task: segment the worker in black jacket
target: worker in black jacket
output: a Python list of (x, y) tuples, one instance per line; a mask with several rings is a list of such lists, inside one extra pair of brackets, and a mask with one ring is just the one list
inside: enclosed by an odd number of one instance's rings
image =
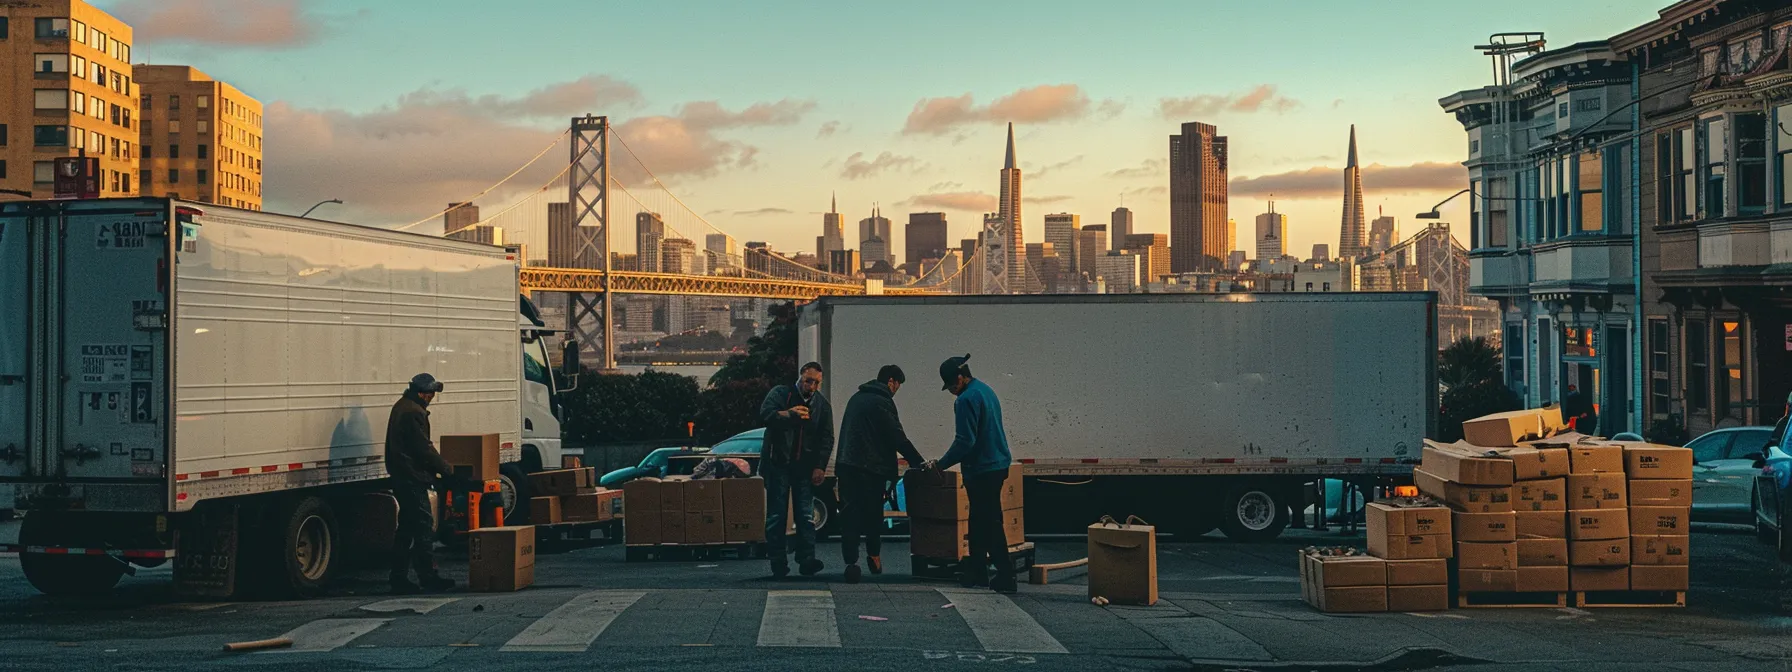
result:
[(421, 587), (408, 579), (409, 570), (415, 568), (422, 590), (443, 591), (454, 588), (455, 581), (439, 576), (433, 558), (434, 520), (428, 491), (439, 476), (452, 476), (452, 468), (434, 447), (427, 407), (445, 387), (427, 372), (414, 377), (403, 395), (392, 408), (388, 421), (385, 448), (385, 464), (389, 475), (390, 486), (399, 506), (398, 527), (392, 550), (390, 582), (393, 594), (411, 594), (419, 592)]
[(795, 552), (800, 573), (811, 577), (823, 570), (823, 564), (814, 554), (816, 534), (813, 522), (813, 488), (822, 484), (834, 445), (834, 427), (831, 406), (820, 390), (823, 374), (820, 363), (810, 362), (802, 366), (797, 383), (774, 387), (761, 402), (760, 418), (765, 424), (759, 471), (767, 492), (766, 538), (773, 578), (784, 578), (789, 572), (786, 554), (786, 518), (787, 506), (794, 512), (797, 537)]
[(883, 525), (883, 504), (889, 483), (898, 477), (896, 458), (899, 453), (911, 468), (925, 468), (925, 461), (904, 433), (893, 397), (905, 381), (905, 374), (897, 365), (886, 365), (880, 369), (876, 379), (862, 384), (848, 402), (842, 418), (836, 473), (842, 507), (842, 548), (846, 583), (860, 582), (859, 539), (864, 538), (867, 565), (872, 574), (882, 574), (881, 533)]

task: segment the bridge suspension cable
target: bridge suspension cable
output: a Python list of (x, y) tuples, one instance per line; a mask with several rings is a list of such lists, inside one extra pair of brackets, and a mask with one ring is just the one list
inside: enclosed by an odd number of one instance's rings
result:
[(464, 200), (417, 221), (398, 227), (394, 230), (404, 231), (444, 216), (450, 212), (472, 204), (478, 199), (492, 192), (510, 181), (536, 163), (567, 138), (570, 133), (569, 129), (562, 132), (551, 142), (527, 162), (508, 175), (494, 184)]

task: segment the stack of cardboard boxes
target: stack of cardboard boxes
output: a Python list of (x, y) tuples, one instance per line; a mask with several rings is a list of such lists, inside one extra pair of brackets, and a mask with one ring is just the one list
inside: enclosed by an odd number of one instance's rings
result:
[(1689, 585), (1689, 530), (1692, 483), (1693, 458), (1691, 449), (1627, 443), (1624, 447), (1624, 462), (1630, 505), (1630, 589), (1637, 591), (1686, 591)]
[(1548, 408), (1497, 414), (1464, 422), (1465, 441), (1452, 445), (1427, 442), (1414, 480), (1421, 491), (1444, 499), (1455, 511), (1457, 587), (1460, 593), (1559, 593), (1569, 590), (1569, 536), (1565, 522), (1571, 463), (1567, 449), (1535, 446), (1528, 443), (1563, 431), (1559, 410)]
[(701, 546), (763, 542), (766, 511), (764, 482), (758, 478), (716, 479), (692, 480), (684, 476), (665, 479), (638, 479), (624, 484), (622, 491), (625, 511), (625, 543), (630, 546)]
[(587, 467), (538, 472), (529, 476), (534, 496), (530, 502), (530, 520), (537, 525), (548, 525), (566, 522), (600, 522), (612, 520), (622, 511), (622, 492), (597, 487), (595, 469)]
[(1323, 611), (1392, 611), (1409, 612), (1442, 610), (1448, 608), (1447, 559), (1452, 555), (1450, 510), (1428, 498), (1403, 498), (1371, 503), (1365, 512), (1370, 557), (1307, 552), (1302, 554), (1304, 587), (1309, 603)]
[[(911, 470), (902, 478), (910, 527), (911, 553), (919, 557), (956, 561), (968, 556), (968, 501), (959, 472)], [(1021, 464), (1011, 466), (1001, 494), (1006, 543), (1011, 546), (1024, 542), (1024, 509)]]

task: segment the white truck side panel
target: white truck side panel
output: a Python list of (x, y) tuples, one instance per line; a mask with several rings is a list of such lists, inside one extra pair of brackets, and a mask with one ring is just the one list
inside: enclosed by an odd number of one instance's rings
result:
[(1416, 458), (1431, 409), (1433, 346), (1429, 294), (1282, 295), (826, 299), (805, 307), (799, 339), (802, 360), (819, 359), (826, 369), (826, 391), (836, 408), (843, 408), (852, 391), (885, 364), (901, 365), (909, 380), (897, 399), (905, 432), (927, 458), (938, 458), (953, 441), (953, 396), (939, 388), (938, 366), (946, 357), (971, 353), (970, 369), (998, 393), (1014, 458), (1073, 463), (1085, 460), (1120, 461), (1344, 461)]
[(203, 206), (209, 214), (196, 218), (197, 239), (178, 254), (175, 307), (176, 350), (175, 509), (184, 511), (203, 498), (385, 476), (381, 462), (389, 410), (414, 374), (429, 371), (447, 386), (429, 410), (435, 434), (499, 433), (512, 462), (520, 439), (518, 301), (517, 270), (502, 249), (374, 229)]

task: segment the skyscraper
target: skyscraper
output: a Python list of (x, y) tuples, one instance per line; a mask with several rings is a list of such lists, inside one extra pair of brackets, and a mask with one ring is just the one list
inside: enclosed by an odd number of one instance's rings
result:
[(1178, 273), (1222, 270), (1227, 251), (1228, 150), (1226, 137), (1217, 135), (1217, 130), (1213, 125), (1197, 122), (1182, 123), (1180, 135), (1171, 135), (1169, 156), (1171, 205), (1171, 272)]
[(1007, 277), (1006, 290), (1019, 292), (1025, 287), (1025, 261), (1024, 238), (1022, 234), (1022, 174), (1016, 163), (1013, 126), (1011, 121), (1008, 126), (1006, 154), (1001, 176), (998, 212), (1006, 241), (1006, 249), (1002, 251), (1007, 255), (1006, 271)]
[(692, 241), (680, 238), (662, 239), (657, 262), (657, 272), (684, 274), (702, 274), (703, 270), (696, 261), (698, 257), (695, 245)]
[(983, 294), (1005, 294), (1022, 291), (1024, 287), (1024, 271), (1020, 282), (1014, 282), (1015, 267), (1024, 268), (1024, 258), (1016, 259), (1009, 251), (1010, 238), (1003, 215), (999, 213), (986, 213), (983, 217), (983, 226), (979, 248), (983, 251), (979, 284)]
[(961, 239), (959, 249), (961, 264), (966, 265), (961, 273), (962, 282), (960, 292), (964, 294), (983, 294), (984, 269), (980, 259), (975, 258), (980, 248), (981, 236), (977, 238)]
[(1286, 252), (1287, 215), (1275, 213), (1274, 200), (1268, 202), (1268, 212), (1256, 216), (1255, 255), (1260, 267), (1263, 263), (1280, 259)]
[(929, 212), (927, 213), (911, 213), (905, 231), (905, 250), (904, 263), (910, 267), (910, 273), (919, 276), (922, 261), (929, 259), (943, 259), (948, 248), (947, 235), (947, 220), (944, 213)]
[(1355, 128), (1351, 125), (1347, 163), (1344, 173), (1344, 186), (1340, 242), (1338, 250), (1340, 259), (1354, 259), (1362, 256), (1366, 253), (1364, 207), (1362, 201), (1362, 186), (1358, 158)]
[(475, 204), (464, 202), (454, 202), (449, 204), (443, 215), (443, 232), (445, 236), (449, 235), (480, 222), (480, 208)]
[(824, 214), (822, 235), (817, 238), (817, 248), (816, 255), (825, 265), (830, 260), (832, 251), (844, 250), (843, 216), (837, 211), (837, 198), (831, 197), (830, 212)]
[(1077, 242), (1077, 232), (1080, 227), (1080, 216), (1066, 213), (1046, 214), (1044, 221), (1044, 230), (1045, 242), (1050, 243), (1062, 259), (1062, 272), (1073, 273), (1079, 266), (1076, 255), (1079, 246)]
[(1133, 213), (1127, 208), (1123, 206), (1115, 209), (1111, 215), (1110, 230), (1110, 238), (1111, 242), (1110, 251), (1117, 251), (1122, 249), (1127, 237), (1133, 233)]
[[(150, 150), (139, 155), (139, 190), (141, 194), (169, 195), (250, 210), (262, 210), (262, 104), (231, 85), (186, 65), (138, 65), (131, 68), (138, 85), (138, 104), (143, 108), (137, 125), (139, 146)], [(488, 231), (471, 236), (490, 238)]]
[(1098, 275), (1097, 258), (1106, 254), (1108, 250), (1107, 233), (1107, 225), (1090, 225), (1081, 228), (1077, 233), (1077, 241), (1075, 256), (1075, 272), (1084, 276), (1091, 280)]
[(1140, 266), (1141, 280), (1144, 283), (1158, 282), (1163, 277), (1174, 273), (1172, 259), (1173, 247), (1169, 245), (1168, 238), (1165, 234), (1132, 234), (1127, 237), (1124, 250), (1133, 252), (1141, 258)]
[(550, 201), (547, 205), (547, 220), (549, 233), (548, 246), (549, 266), (560, 268), (598, 269), (602, 260), (598, 252), (594, 234), (597, 227), (579, 227), (574, 224), (571, 203)]
[(1395, 217), (1382, 215), (1372, 221), (1370, 228), (1368, 250), (1369, 254), (1380, 254), (1399, 242), (1399, 235)]
[(662, 272), (662, 243), (666, 241), (664, 222), (658, 213), (642, 211), (637, 213), (636, 222), (637, 230), (636, 234), (638, 261), (641, 272)]
[[(866, 263), (880, 260), (891, 261), (887, 255), (888, 245), (893, 239), (891, 221), (881, 215), (881, 211), (875, 204), (870, 217), (859, 221), (859, 236), (860, 248)], [(864, 249), (865, 243), (874, 238), (879, 239), (885, 243), (886, 254), (882, 256), (873, 256), (869, 250)]]
[(888, 250), (888, 243), (881, 237), (875, 236), (862, 241), (861, 250), (863, 257), (863, 263), (868, 266), (878, 261), (882, 261), (888, 264), (889, 255)]
[(1315, 261), (1330, 261), (1330, 248), (1329, 244), (1319, 243), (1312, 246), (1312, 255), (1310, 260)]

